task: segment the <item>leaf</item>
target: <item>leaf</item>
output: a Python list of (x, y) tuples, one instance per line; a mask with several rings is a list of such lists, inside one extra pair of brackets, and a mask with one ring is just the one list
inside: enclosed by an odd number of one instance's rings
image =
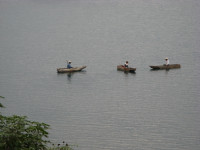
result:
[(4, 107), (0, 102), (0, 107), (4, 108)]

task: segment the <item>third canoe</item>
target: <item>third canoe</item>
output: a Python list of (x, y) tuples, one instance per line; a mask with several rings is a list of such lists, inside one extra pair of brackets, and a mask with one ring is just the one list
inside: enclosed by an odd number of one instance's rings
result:
[(148, 66), (151, 68), (155, 70), (162, 69), (172, 69), (179, 68), (182, 66), (179, 64), (169, 64), (171, 65), (166, 65), (152, 66)]

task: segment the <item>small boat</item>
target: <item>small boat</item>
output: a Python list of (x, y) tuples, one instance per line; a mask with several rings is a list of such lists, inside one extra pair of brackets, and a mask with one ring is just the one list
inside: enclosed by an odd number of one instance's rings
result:
[(172, 69), (179, 68), (182, 66), (179, 64), (169, 64), (171, 65), (166, 65), (152, 66), (148, 66), (151, 68), (155, 70), (162, 69)]
[(82, 70), (87, 67), (85, 66), (81, 66), (83, 67), (79, 67), (69, 68), (71, 69), (67, 68), (57, 68), (57, 73), (62, 73), (73, 72), (77, 72)]
[(124, 65), (118, 65), (117, 68), (117, 70), (127, 72), (135, 73), (136, 69), (137, 68), (133, 68), (127, 67), (129, 68), (122, 66)]

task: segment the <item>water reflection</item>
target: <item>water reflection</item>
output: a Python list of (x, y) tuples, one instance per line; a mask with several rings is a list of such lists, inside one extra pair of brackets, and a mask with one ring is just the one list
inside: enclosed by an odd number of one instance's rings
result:
[(70, 82), (74, 73), (67, 73), (67, 78)]
[(70, 73), (58, 73), (57, 76), (67, 76), (67, 78), (70, 82), (74, 73), (68, 72)]
[(62, 73), (58, 73), (57, 76), (67, 76), (67, 80), (70, 81), (71, 81), (75, 73), (76, 74), (85, 74), (87, 72), (85, 71), (82, 71), (78, 72), (72, 72)]
[(137, 73), (135, 72), (128, 72), (124, 71), (124, 74), (128, 75), (129, 74), (135, 75)]
[(163, 71), (161, 70), (165, 71), (164, 70), (167, 72), (171, 69), (150, 69), (150, 71)]

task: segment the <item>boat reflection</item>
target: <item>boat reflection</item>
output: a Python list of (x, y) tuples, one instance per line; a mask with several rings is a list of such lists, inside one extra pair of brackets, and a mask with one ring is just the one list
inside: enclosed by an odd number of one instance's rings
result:
[(60, 73), (56, 75), (59, 76), (67, 76), (67, 80), (70, 81), (71, 81), (73, 77), (76, 73), (76, 75), (80, 74), (78, 75), (83, 74), (84, 74), (87, 72), (85, 71), (82, 71), (78, 72), (74, 72)]

